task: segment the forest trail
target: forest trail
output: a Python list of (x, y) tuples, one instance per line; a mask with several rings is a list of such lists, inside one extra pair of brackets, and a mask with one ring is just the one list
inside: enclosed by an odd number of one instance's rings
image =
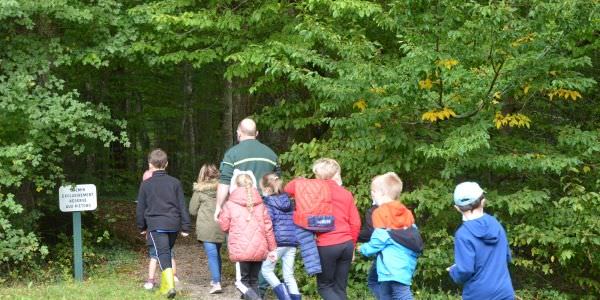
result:
[[(228, 300), (241, 298), (239, 292), (235, 289), (233, 276), (229, 276), (225, 271), (222, 282), (223, 293), (219, 294), (209, 294), (210, 284), (210, 275), (206, 256), (202, 247), (195, 238), (195, 233), (185, 238), (179, 236), (174, 249), (176, 264), (176, 272), (180, 282), (175, 285), (180, 295), (194, 299), (213, 299), (217, 300), (226, 299)], [(140, 278), (145, 278), (148, 264), (147, 259), (144, 259), (140, 267)], [(233, 268), (232, 263), (228, 261), (226, 254), (223, 257), (223, 266), (226, 271)]]
[[(179, 281), (176, 286), (179, 298), (223, 300), (240, 299), (240, 294), (236, 289), (234, 285), (234, 265), (228, 260), (226, 252), (222, 248), (223, 266), (222, 283), (223, 293), (219, 294), (209, 294), (210, 284), (210, 274), (208, 268), (207, 259), (205, 254), (203, 248), (196, 239), (195, 234), (195, 219), (192, 218), (192, 233), (187, 237), (178, 236), (174, 250), (176, 265), (176, 270)], [(137, 273), (140, 289), (147, 278), (148, 266), (147, 248), (144, 239), (137, 231), (135, 223), (135, 203), (131, 201), (111, 201), (110, 205), (113, 216), (117, 214), (117, 221), (113, 224), (116, 234), (122, 239), (131, 242), (140, 254), (140, 261)], [(159, 281), (159, 273), (158, 269), (154, 277)]]

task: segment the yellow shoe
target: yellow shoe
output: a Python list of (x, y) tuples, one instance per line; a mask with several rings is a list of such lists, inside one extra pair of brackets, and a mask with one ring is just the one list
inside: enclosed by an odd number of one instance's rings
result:
[(168, 298), (174, 298), (176, 294), (174, 280), (173, 270), (172, 268), (168, 268), (168, 269), (163, 270), (161, 274), (161, 282), (160, 286), (159, 291), (158, 291), (160, 295), (167, 295)]

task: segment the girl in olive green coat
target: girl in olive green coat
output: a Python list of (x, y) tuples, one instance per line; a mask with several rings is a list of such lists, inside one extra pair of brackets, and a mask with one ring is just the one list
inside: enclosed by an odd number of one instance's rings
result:
[(197, 181), (193, 185), (194, 192), (190, 202), (189, 210), (191, 215), (197, 216), (196, 227), (197, 240), (203, 244), (208, 260), (208, 264), (211, 275), (211, 288), (209, 294), (221, 293), (221, 263), (220, 248), (225, 239), (225, 235), (213, 218), (215, 212), (216, 202), (216, 191), (218, 183), (219, 172), (214, 164), (204, 164), (201, 169)]

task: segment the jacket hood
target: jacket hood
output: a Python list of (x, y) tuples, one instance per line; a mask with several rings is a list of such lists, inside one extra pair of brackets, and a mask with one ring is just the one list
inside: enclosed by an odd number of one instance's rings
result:
[(267, 206), (272, 207), (280, 211), (285, 212), (289, 212), (293, 211), (293, 208), (292, 203), (287, 193), (280, 193), (282, 194), (265, 196), (264, 195), (263, 200), (264, 202)]
[(481, 217), (476, 219), (463, 222), (463, 226), (474, 236), (482, 241), (487, 244), (496, 244), (499, 240), (500, 235), (502, 230), (498, 223), (494, 221), (492, 216), (485, 214)]
[(392, 239), (399, 244), (415, 252), (420, 253), (423, 251), (424, 245), (422, 238), (417, 227), (413, 225), (405, 229), (394, 229), (389, 231), (389, 234)]
[(206, 181), (208, 182), (199, 182), (201, 183), (195, 182), (193, 184), (193, 190), (201, 192), (201, 191), (212, 190), (216, 191), (218, 183), (218, 180), (214, 179), (216, 180)]
[[(241, 206), (247, 206), (248, 200), (247, 201), (248, 195), (248, 194), (245, 188), (243, 188), (237, 187), (229, 196), (228, 201), (230, 201)], [(262, 199), (259, 194), (257, 190), (254, 188), (251, 189), (252, 197), (252, 204), (254, 205), (263, 204)]]
[(399, 229), (409, 227), (415, 223), (413, 214), (408, 208), (398, 201), (392, 201), (381, 205), (373, 211), (372, 218), (373, 226), (376, 228), (380, 228)]

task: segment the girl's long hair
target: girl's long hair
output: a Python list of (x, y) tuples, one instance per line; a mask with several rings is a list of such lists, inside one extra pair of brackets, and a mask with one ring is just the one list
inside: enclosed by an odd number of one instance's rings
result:
[(280, 178), (276, 173), (272, 172), (267, 174), (262, 177), (260, 184), (262, 190), (264, 195), (269, 195), (280, 194), (283, 190), (283, 182)]
[(197, 182), (200, 183), (218, 179), (220, 175), (219, 171), (215, 165), (216, 164), (203, 164), (203, 165), (200, 170), (198, 175)]
[(246, 205), (249, 212), (248, 216), (247, 221), (250, 221), (254, 206), (253, 195), (253, 181), (251, 177), (249, 175), (245, 174), (241, 174), (236, 177), (236, 185), (241, 188), (245, 188), (247, 194)]

